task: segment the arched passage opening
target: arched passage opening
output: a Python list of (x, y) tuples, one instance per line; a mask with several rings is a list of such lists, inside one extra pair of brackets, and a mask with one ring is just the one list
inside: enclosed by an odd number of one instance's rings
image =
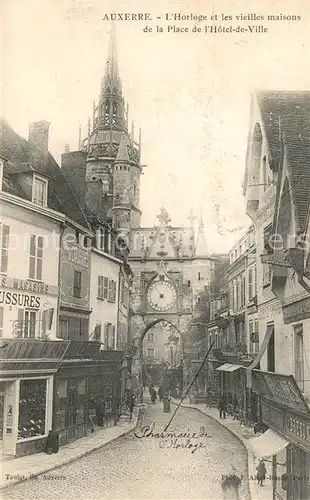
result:
[(162, 387), (165, 392), (175, 392), (179, 393), (183, 387), (183, 334), (173, 321), (162, 317), (150, 321), (144, 328), (139, 339), (138, 345), (139, 359), (141, 368), (140, 371), (140, 383), (144, 388), (153, 386), (158, 387)]

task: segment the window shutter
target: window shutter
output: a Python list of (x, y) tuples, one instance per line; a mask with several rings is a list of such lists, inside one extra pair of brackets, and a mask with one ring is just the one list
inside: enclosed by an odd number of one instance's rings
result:
[(115, 344), (115, 336), (116, 338), (115, 332), (116, 328), (115, 330), (115, 325), (112, 325), (112, 348), (114, 351), (116, 347)]
[(36, 253), (36, 237), (35, 235), (31, 235), (30, 240), (30, 251), (29, 270), (29, 278), (34, 279), (35, 279), (35, 273)]
[(113, 281), (113, 302), (117, 301), (116, 300), (116, 281)]
[(42, 275), (43, 255), (43, 237), (39, 236), (38, 235), (37, 242), (37, 273), (36, 277), (38, 280), (42, 280)]
[(113, 288), (113, 284), (112, 280), (109, 280), (108, 283), (108, 300), (111, 301), (113, 297), (112, 296), (113, 290), (112, 286)]
[(8, 259), (9, 239), (9, 234), (10, 230), (9, 226), (5, 225), (3, 225), (2, 232), (1, 253), (1, 272), (7, 272), (8, 263)]
[(104, 348), (107, 349), (108, 347), (108, 323), (105, 323), (104, 328)]

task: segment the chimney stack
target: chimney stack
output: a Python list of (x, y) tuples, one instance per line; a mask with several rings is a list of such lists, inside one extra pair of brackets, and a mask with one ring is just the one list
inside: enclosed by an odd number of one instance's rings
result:
[(29, 129), (29, 142), (30, 162), (33, 166), (45, 164), (48, 154), (48, 149), (49, 129), (50, 123), (45, 121), (38, 121), (30, 124)]

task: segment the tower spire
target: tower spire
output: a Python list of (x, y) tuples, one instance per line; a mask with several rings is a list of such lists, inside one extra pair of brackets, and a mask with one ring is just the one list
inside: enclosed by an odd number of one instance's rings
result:
[(110, 35), (108, 56), (106, 62), (105, 73), (103, 81), (103, 91), (109, 90), (113, 93), (117, 94), (121, 96), (122, 94), (122, 88), (121, 79), (119, 75), (119, 68), (117, 55), (116, 38), (116, 33), (115, 24), (112, 20)]
[(208, 255), (208, 251), (204, 230), (204, 225), (203, 220), (201, 214), (198, 227), (198, 231), (195, 248), (195, 256), (198, 257), (207, 257)]

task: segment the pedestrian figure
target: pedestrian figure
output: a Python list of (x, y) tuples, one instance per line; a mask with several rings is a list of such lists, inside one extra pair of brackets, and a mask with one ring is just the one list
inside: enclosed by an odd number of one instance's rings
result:
[(239, 489), (241, 485), (241, 479), (236, 473), (235, 474), (236, 470), (233, 466), (233, 468), (232, 472), (225, 476), (223, 476), (223, 479), (221, 485), (224, 494), (224, 498), (228, 500), (233, 500), (233, 497), (235, 500), (239, 500)]
[(237, 394), (234, 394), (232, 403), (233, 407), (233, 420), (237, 419), (238, 415), (237, 409), (238, 405), (238, 399), (236, 395)]
[(226, 418), (226, 400), (224, 395), (220, 397), (219, 404), (219, 413), (220, 418)]
[(163, 388), (161, 385), (158, 390), (158, 393), (159, 401), (162, 401), (164, 393)]
[(257, 467), (256, 468), (257, 472), (257, 476), (256, 476), (258, 484), (258, 485), (263, 486), (263, 482), (266, 478), (266, 474), (267, 472), (265, 464), (263, 460), (260, 460), (260, 461)]
[(135, 405), (135, 397), (133, 393), (130, 396), (128, 404), (130, 416), (130, 421), (132, 420), (133, 410), (133, 409)]
[(153, 404), (155, 403), (157, 396), (157, 394), (155, 389), (153, 386), (151, 393), (151, 399)]

